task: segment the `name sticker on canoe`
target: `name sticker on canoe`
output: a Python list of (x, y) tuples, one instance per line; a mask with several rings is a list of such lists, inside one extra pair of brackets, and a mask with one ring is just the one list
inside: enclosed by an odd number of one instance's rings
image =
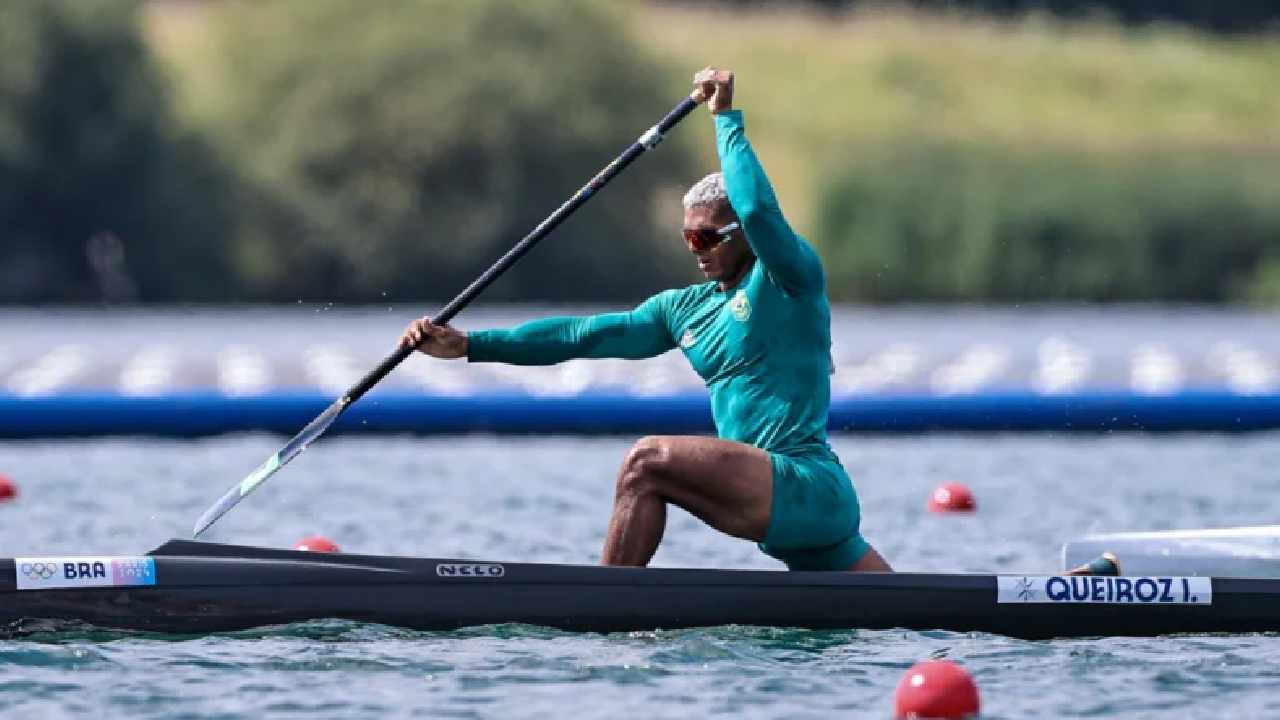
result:
[(15, 558), (16, 584), (17, 590), (29, 590), (69, 588), (149, 586), (156, 584), (156, 569), (154, 557), (58, 557), (54, 558)]
[(436, 567), (436, 574), (441, 577), (486, 578), (494, 578), (503, 577), (506, 569), (500, 564), (478, 563), (438, 563)]
[(1088, 603), (1103, 604), (1212, 605), (1212, 579), (1207, 577), (1125, 577), (1103, 576), (997, 576), (997, 603), (1056, 603), (1071, 604)]

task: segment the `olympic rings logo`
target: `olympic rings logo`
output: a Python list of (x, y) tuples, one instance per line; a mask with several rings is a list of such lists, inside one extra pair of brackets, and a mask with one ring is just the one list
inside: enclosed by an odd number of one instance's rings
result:
[(49, 580), (57, 571), (57, 563), (36, 562), (31, 563), (22, 563), (19, 570), (28, 578), (34, 580)]

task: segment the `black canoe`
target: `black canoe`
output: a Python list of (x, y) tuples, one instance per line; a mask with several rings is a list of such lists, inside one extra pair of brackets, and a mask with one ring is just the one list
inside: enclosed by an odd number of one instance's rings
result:
[(1144, 636), (1177, 633), (1280, 631), (1280, 579), (1118, 578), (915, 573), (867, 574), (737, 570), (628, 568), (328, 554), (173, 540), (137, 558), (24, 558), (0, 561), (0, 624), (14, 632), (41, 620), (77, 621), (99, 627), (183, 633), (205, 633), (336, 617), (420, 629), (446, 629), (500, 623), (523, 623), (580, 631), (624, 631), (734, 624), (784, 627), (979, 631), (1031, 639), (1080, 636)]

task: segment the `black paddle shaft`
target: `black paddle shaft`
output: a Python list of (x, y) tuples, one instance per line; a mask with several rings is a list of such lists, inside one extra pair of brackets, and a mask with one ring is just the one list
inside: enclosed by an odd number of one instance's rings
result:
[[(643, 152), (656, 146), (666, 132), (692, 111), (698, 103), (690, 97), (675, 108), (600, 172), (571, 198), (540, 224), (444, 308), (434, 321), (441, 323), (447, 322), (537, 243)], [(349, 406), (361, 397), (413, 352), (414, 348), (401, 346), (309, 423), (282, 448), (240, 482), (233, 486), (198, 519), (192, 536), (198, 536), (273, 474), (305, 450), (307, 446), (323, 434)]]
[[(571, 198), (557, 209), (444, 307), (431, 321), (438, 324), (448, 323), (477, 296), (524, 255), (645, 151), (656, 147), (664, 135), (692, 111), (699, 103), (692, 98), (687, 98), (674, 108), (656, 125), (644, 134), (604, 168)], [(344, 408), (355, 402), (416, 350), (413, 346), (398, 348), (345, 393), (342, 399)]]

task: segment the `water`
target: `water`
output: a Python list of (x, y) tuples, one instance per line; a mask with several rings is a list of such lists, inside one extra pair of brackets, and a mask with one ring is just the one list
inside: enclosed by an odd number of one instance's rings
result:
[[(1280, 313), (1227, 308), (1123, 306), (999, 308), (935, 306), (877, 308), (838, 306), (833, 309), (834, 394), (877, 392), (960, 392), (1053, 386), (1059, 391), (1098, 389), (1174, 392), (1190, 388), (1229, 388), (1250, 393), (1280, 392)], [(149, 395), (185, 388), (218, 388), (238, 394), (295, 386), (317, 388), (336, 396), (384, 358), (410, 319), (435, 308), (425, 305), (384, 307), (279, 306), (247, 308), (71, 309), (0, 308), (0, 393), (36, 394), (74, 390), (101, 390)], [(701, 383), (678, 351), (638, 365), (619, 360), (576, 361), (551, 368), (520, 368), (485, 364), (466, 366), (415, 356), (373, 390), (428, 388), (434, 391), (465, 392), (531, 381), (534, 392), (575, 393), (590, 385), (623, 385), (651, 392), (700, 392)], [(583, 314), (606, 308), (493, 306), (469, 308), (456, 321), (464, 329), (505, 326), (550, 314)], [(235, 357), (260, 359), (261, 386), (231, 382)], [(959, 387), (955, 381), (985, 363), (991, 366)]]
[[(1149, 639), (1115, 638), (1030, 642), (982, 634), (894, 631), (811, 631), (740, 627), (598, 635), (513, 625), (433, 633), (327, 621), (188, 639), (87, 631), (0, 641), (0, 715), (16, 717), (246, 718), (281, 717), (692, 717), (715, 715), (754, 718), (888, 717), (894, 688), (905, 668), (923, 658), (948, 657), (968, 667), (980, 684), (986, 717), (1266, 717), (1280, 715), (1280, 640), (1273, 636), (1185, 636)], [(867, 536), (899, 569), (1033, 571), (1056, 569), (1061, 540), (1090, 531), (1273, 524), (1280, 487), (1280, 435), (1235, 436), (1195, 435), (838, 437), (835, 443), (861, 491)], [(324, 532), (350, 551), (560, 562), (597, 561), (617, 464), (628, 446), (628, 438), (476, 438), (339, 438), (320, 442), (214, 527), (210, 539), (287, 547), (312, 532)], [(0, 554), (138, 553), (185, 532), (207, 504), (279, 446), (281, 438), (252, 435), (194, 441), (118, 440), (0, 443), (0, 469), (22, 485), (18, 502), (0, 508)], [(776, 568), (750, 544), (719, 536), (686, 514), (673, 512), (657, 566)], [(936, 517), (923, 511), (929, 489), (948, 479), (969, 483), (980, 505), (974, 517)]]

